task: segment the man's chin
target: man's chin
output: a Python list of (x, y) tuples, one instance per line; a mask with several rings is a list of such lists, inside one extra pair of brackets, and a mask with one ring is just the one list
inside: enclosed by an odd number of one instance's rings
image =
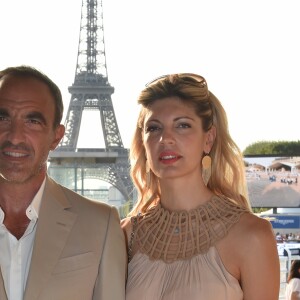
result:
[(19, 172), (17, 174), (15, 173), (10, 173), (2, 174), (0, 175), (1, 177), (0, 182), (10, 184), (25, 184), (30, 182), (31, 181), (37, 181), (44, 177), (45, 173), (43, 172), (39, 172), (32, 174), (31, 174)]

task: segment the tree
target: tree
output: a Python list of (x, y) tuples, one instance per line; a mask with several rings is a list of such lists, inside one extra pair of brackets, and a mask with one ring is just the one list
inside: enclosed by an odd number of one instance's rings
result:
[(251, 144), (243, 151), (243, 155), (249, 156), (250, 155), (255, 155), (276, 156), (280, 155), (285, 156), (300, 156), (300, 140), (296, 141), (262, 141)]

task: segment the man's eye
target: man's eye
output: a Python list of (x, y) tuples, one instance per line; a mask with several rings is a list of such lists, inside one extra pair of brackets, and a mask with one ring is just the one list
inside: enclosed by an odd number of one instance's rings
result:
[(32, 124), (37, 125), (41, 124), (41, 121), (37, 119), (28, 119), (27, 122), (28, 124)]

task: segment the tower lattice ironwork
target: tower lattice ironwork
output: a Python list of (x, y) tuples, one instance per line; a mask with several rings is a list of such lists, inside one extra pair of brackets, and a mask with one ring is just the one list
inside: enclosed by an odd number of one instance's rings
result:
[[(86, 194), (85, 179), (99, 179), (107, 182), (114, 186), (119, 190), (126, 200), (132, 199), (133, 186), (129, 174), (128, 149), (124, 148), (118, 126), (111, 97), (114, 91), (108, 80), (106, 61), (104, 37), (102, 1), (92, 0), (82, 0), (79, 43), (75, 76), (74, 83), (68, 89), (71, 95), (71, 98), (65, 121), (66, 132), (64, 137), (56, 150), (50, 153), (49, 160), (49, 174), (59, 182), (72, 189), (82, 194)], [(104, 137), (105, 148), (78, 148), (77, 146), (83, 112), (85, 110), (98, 110), (102, 128), (96, 128), (91, 134), (91, 138)]]

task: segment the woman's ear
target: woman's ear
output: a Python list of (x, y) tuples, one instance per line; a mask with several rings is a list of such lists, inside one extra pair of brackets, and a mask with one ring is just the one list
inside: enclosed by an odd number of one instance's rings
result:
[(214, 143), (216, 136), (216, 128), (217, 127), (213, 126), (206, 132), (206, 140), (204, 148), (204, 152), (206, 153), (210, 153), (212, 147)]

